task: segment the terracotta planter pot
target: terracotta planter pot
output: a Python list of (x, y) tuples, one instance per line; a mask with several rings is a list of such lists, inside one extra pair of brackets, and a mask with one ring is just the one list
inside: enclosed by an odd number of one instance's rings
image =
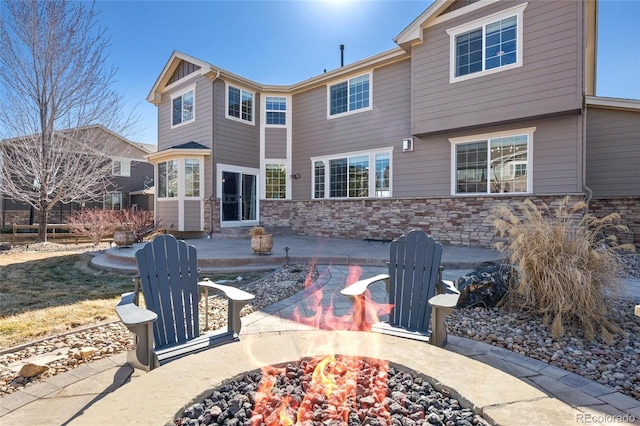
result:
[(273, 246), (273, 234), (263, 235), (253, 236), (251, 239), (251, 246), (256, 254), (270, 254)]
[(114, 242), (117, 246), (122, 247), (131, 247), (135, 240), (135, 234), (133, 231), (123, 230), (118, 230), (114, 232)]

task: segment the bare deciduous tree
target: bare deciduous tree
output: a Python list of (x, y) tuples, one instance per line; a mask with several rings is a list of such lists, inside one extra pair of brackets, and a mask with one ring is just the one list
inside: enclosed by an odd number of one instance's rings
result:
[(46, 225), (48, 212), (58, 203), (80, 202), (100, 199), (110, 182), (111, 166), (109, 154), (113, 154), (113, 135), (104, 129), (123, 134), (132, 128), (133, 116), (124, 113), (122, 97), (112, 90), (116, 69), (107, 65), (107, 49), (109, 42), (104, 30), (96, 25), (96, 11), (82, 2), (68, 3), (64, 1), (8, 1), (4, 2), (7, 12), (0, 19), (0, 101), (0, 130), (4, 139), (0, 147), (0, 194), (10, 199), (26, 203), (35, 209), (39, 226), (38, 241), (46, 241)]

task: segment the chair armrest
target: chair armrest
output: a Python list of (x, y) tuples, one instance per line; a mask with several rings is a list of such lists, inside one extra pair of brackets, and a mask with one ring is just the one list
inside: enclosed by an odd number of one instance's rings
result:
[(341, 291), (342, 295), (351, 297), (355, 296), (359, 296), (363, 294), (367, 290), (368, 286), (378, 281), (385, 281), (389, 279), (389, 274), (381, 274), (370, 278), (358, 281), (348, 286)]
[(144, 308), (137, 306), (134, 302), (137, 293), (132, 292), (122, 294), (121, 299), (115, 309), (122, 322), (127, 326), (133, 326), (147, 323), (157, 320), (157, 314)]
[(215, 289), (223, 292), (226, 297), (231, 300), (236, 301), (248, 301), (253, 299), (256, 297), (252, 294), (237, 288), (231, 286), (221, 285), (209, 280), (210, 279), (206, 278), (202, 281), (198, 282), (198, 286), (210, 289)]
[(429, 299), (429, 305), (439, 308), (454, 308), (457, 304), (460, 295), (455, 293), (449, 294), (442, 294), (436, 295)]

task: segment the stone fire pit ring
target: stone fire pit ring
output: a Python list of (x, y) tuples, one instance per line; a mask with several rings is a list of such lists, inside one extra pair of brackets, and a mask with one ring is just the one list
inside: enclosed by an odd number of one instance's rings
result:
[(367, 332), (333, 331), (297, 331), (242, 335), (240, 341), (214, 348), (176, 360), (148, 373), (135, 371), (130, 382), (96, 402), (69, 424), (76, 425), (117, 424), (173, 425), (173, 419), (181, 415), (185, 408), (209, 395), (211, 391), (232, 378), (268, 365), (280, 365), (306, 358), (324, 355), (330, 352), (346, 355), (382, 359), (417, 372), (425, 377), (437, 388), (445, 388), (464, 405), (471, 408), (492, 424), (575, 424), (579, 411), (516, 378), (478, 361), (420, 342)]

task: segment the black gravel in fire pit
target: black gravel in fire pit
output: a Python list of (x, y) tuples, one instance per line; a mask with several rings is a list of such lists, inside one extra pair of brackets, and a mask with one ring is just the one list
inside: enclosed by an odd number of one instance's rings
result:
[[(210, 397), (189, 407), (183, 412), (182, 417), (175, 420), (175, 425), (234, 425), (270, 426), (291, 425), (315, 426), (362, 425), (376, 426), (389, 425), (407, 426), (418, 425), (439, 425), (456, 426), (489, 425), (484, 419), (468, 408), (463, 408), (458, 400), (450, 396), (446, 390), (436, 390), (427, 380), (401, 368), (377, 361), (338, 356), (329, 360), (318, 358), (301, 361), (297, 364), (290, 363), (281, 368), (271, 367), (265, 372), (250, 372), (214, 390)], [(326, 391), (332, 385), (322, 384), (313, 372), (321, 362), (325, 365), (319, 369), (338, 386), (332, 391)]]

